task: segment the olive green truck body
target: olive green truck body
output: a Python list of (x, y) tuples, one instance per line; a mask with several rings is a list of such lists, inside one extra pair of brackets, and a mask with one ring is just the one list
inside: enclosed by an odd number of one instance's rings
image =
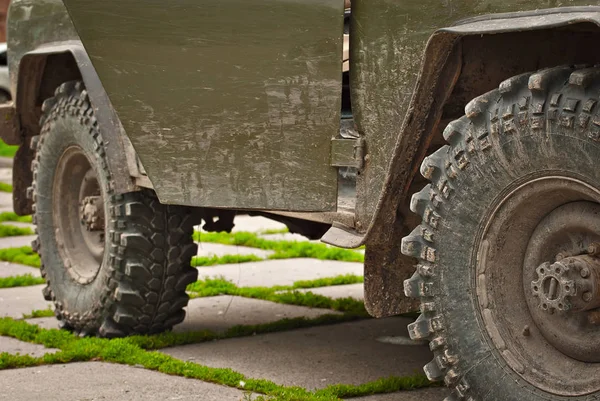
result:
[[(414, 260), (400, 254), (399, 239), (418, 224), (408, 207), (411, 192), (422, 185), (416, 175), (422, 159), (443, 144), (442, 131), (445, 123), (463, 114), (466, 103), (509, 77), (550, 66), (573, 63), (594, 64), (600, 60), (597, 50), (600, 20), (600, 1), (580, 0), (446, 0), (398, 1), (382, 0), (353, 0), (350, 22), (350, 76), (342, 72), (344, 0), (183, 0), (179, 1), (103, 0), (13, 0), (9, 12), (8, 43), (13, 103), (2, 107), (2, 140), (21, 146), (14, 165), (15, 210), (23, 215), (32, 211), (25, 192), (31, 181), (29, 139), (38, 134), (42, 103), (62, 81), (83, 79), (103, 135), (116, 192), (130, 192), (144, 187), (153, 188), (162, 203), (200, 207), (217, 217), (229, 210), (261, 214), (296, 224), (300, 232), (315, 233), (325, 226), (323, 241), (348, 248), (367, 243), (365, 270), (366, 305), (373, 315), (384, 316), (404, 311), (412, 305), (401, 293), (402, 280), (412, 274)], [(352, 136), (340, 136), (343, 102), (351, 102)], [(349, 195), (339, 173), (342, 168), (358, 172)]]

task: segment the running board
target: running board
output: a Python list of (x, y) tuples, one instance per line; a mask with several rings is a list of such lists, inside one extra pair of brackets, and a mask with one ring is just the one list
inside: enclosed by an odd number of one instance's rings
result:
[(338, 247), (350, 249), (357, 248), (365, 243), (365, 235), (357, 233), (354, 229), (334, 221), (332, 226), (321, 239), (322, 242)]

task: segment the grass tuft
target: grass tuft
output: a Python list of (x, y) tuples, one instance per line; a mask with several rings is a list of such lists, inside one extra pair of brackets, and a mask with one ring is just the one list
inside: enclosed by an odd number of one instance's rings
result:
[(15, 222), (32, 223), (32, 217), (30, 216), (18, 216), (16, 213), (12, 212), (4, 212), (0, 213), (0, 222)]
[(278, 303), (316, 308), (321, 308), (350, 313), (365, 317), (368, 316), (362, 301), (351, 298), (334, 299), (309, 292), (299, 292), (298, 289), (307, 289), (330, 285), (352, 284), (363, 282), (363, 277), (350, 275), (321, 279), (309, 281), (299, 281), (290, 286), (258, 287), (239, 287), (229, 281), (219, 278), (206, 279), (190, 284), (187, 288), (193, 298), (223, 295), (228, 295), (265, 300)]
[(25, 246), (26, 247), (14, 248), (10, 248), (0, 249), (0, 261), (2, 261), (21, 264), (33, 267), (39, 268), (41, 263), (38, 255), (33, 251), (31, 247)]
[(46, 309), (36, 310), (32, 310), (32, 312), (27, 314), (23, 314), (22, 320), (23, 319), (41, 318), (46, 317), (54, 317), (55, 315), (53, 310), (50, 306)]
[(260, 235), (265, 235), (282, 234), (286, 234), (290, 232), (288, 228), (286, 227), (287, 228), (273, 229), (266, 229), (259, 232)]
[(13, 186), (9, 184), (2, 182), (0, 182), (0, 192), (4, 192), (11, 193), (13, 192)]
[(5, 157), (14, 157), (18, 148), (18, 146), (9, 145), (4, 142), (4, 141), (0, 139), (0, 156)]
[(192, 258), (191, 265), (194, 267), (202, 267), (218, 265), (225, 264), (236, 264), (260, 261), (265, 260), (255, 255), (230, 255), (216, 256), (217, 255), (208, 257), (196, 256)]
[(322, 244), (309, 242), (287, 241), (275, 241), (262, 238), (253, 233), (247, 232), (226, 233), (224, 232), (216, 233), (194, 232), (194, 240), (199, 242), (216, 243), (227, 245), (231, 245), (242, 246), (274, 251), (274, 253), (267, 258), (272, 259), (307, 258), (314, 258), (324, 260), (333, 260), (353, 262), (364, 262), (364, 254), (351, 250), (332, 247)]
[(5, 224), (0, 224), (0, 238), (7, 237), (21, 236), (28, 235), (32, 235), (35, 233), (30, 228), (24, 227), (18, 227), (13, 225)]
[(30, 286), (44, 284), (45, 280), (40, 277), (35, 277), (30, 274), (26, 274), (24, 275), (15, 276), (9, 277), (0, 277), (0, 288), (10, 288), (17, 287)]

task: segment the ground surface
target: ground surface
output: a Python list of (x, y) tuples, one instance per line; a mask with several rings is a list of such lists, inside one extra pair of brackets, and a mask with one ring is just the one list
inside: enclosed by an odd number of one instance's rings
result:
[[(334, 384), (358, 385), (391, 376), (401, 377), (416, 375), (432, 357), (426, 345), (413, 343), (407, 336), (406, 325), (412, 320), (408, 318), (389, 318), (380, 320), (364, 319), (333, 324), (164, 348), (159, 351), (181, 360), (217, 368), (230, 368), (252, 379), (268, 379), (279, 385), (300, 387), (310, 390), (321, 389)], [(252, 399), (256, 396), (237, 388), (157, 372), (138, 367), (97, 361), (82, 362), (0, 370), (0, 400), (179, 400), (228, 401)], [(310, 318), (342, 312), (228, 295), (194, 298), (188, 307), (186, 321), (174, 329), (177, 333), (207, 330), (222, 334), (234, 326), (274, 322), (286, 318), (306, 317)], [(342, 274), (362, 275), (362, 265), (358, 263), (302, 258), (219, 265), (199, 268), (201, 278), (223, 277), (240, 287), (290, 285), (295, 281), (338, 276)], [(42, 298), (40, 285), (0, 289), (0, 315), (18, 319), (33, 310), (46, 309), (49, 304)], [(428, 388), (420, 390), (395, 392), (356, 398), (367, 401), (432, 401), (444, 399), (446, 391), (440, 388)], [(271, 240), (297, 240), (301, 238), (288, 234), (264, 234), (267, 229), (280, 229), (284, 226), (264, 218), (237, 217), (235, 230), (256, 232)], [(0, 337), (0, 353), (40, 356), (57, 350), (7, 337)], [(268, 257), (271, 251), (220, 244), (202, 243), (198, 255), (256, 255), (262, 258)], [(345, 297), (362, 298), (362, 283), (311, 289), (313, 293), (336, 299)], [(0, 261), (0, 278), (28, 274), (39, 277), (39, 269)], [(0, 248), (29, 246), (31, 237), (0, 237)], [(44, 328), (57, 328), (57, 323), (52, 316), (26, 320)], [(10, 193), (0, 193), (0, 211), (11, 211)], [(0, 180), (8, 180), (11, 174), (0, 168)]]

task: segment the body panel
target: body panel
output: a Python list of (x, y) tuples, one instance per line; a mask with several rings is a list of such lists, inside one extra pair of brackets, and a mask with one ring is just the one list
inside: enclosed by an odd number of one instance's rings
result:
[[(401, 254), (398, 239), (409, 234), (418, 223), (409, 209), (410, 195), (426, 185), (414, 181), (421, 162), (430, 149), (434, 134), (442, 129), (440, 122), (444, 112), (450, 112), (456, 119), (464, 113), (464, 106), (475, 97), (495, 87), (503, 80), (527, 71), (534, 71), (544, 67), (575, 63), (598, 63), (600, 58), (592, 51), (599, 37), (600, 7), (570, 8), (525, 13), (488, 16), (482, 21), (476, 20), (440, 30), (430, 38), (426, 49), (423, 53), (424, 60), (413, 98), (397, 136), (389, 135), (389, 131), (373, 132), (370, 125), (364, 126), (365, 116), (355, 116), (362, 122), (361, 129), (376, 137), (367, 138), (368, 152), (381, 152), (388, 149), (391, 159), (388, 167), (379, 166), (383, 171), (384, 186), (380, 189), (365, 189), (366, 180), (358, 181), (362, 185), (358, 200), (362, 205), (362, 222), (374, 218), (365, 237), (367, 248), (365, 258), (365, 303), (370, 313), (375, 316), (395, 315), (412, 309), (415, 303), (403, 295), (402, 282), (413, 274), (415, 261)], [(380, 110), (365, 108), (387, 100), (373, 96), (369, 104), (360, 103), (353, 109), (359, 113), (382, 113), (383, 119), (370, 114), (371, 121), (382, 129), (383, 124), (396, 115), (390, 104), (379, 103)], [(449, 100), (456, 110), (446, 110)], [(366, 213), (369, 207), (373, 209), (374, 217)], [(371, 185), (376, 181), (371, 173)], [(503, 32), (511, 32), (506, 36), (501, 36)], [(357, 72), (353, 64), (351, 71)], [(379, 89), (385, 82), (379, 82)], [(363, 172), (363, 178), (369, 173)]]
[[(421, 71), (427, 43), (435, 31), (455, 25), (463, 20), (490, 14), (542, 10), (558, 7), (587, 6), (599, 6), (599, 0), (509, 0), (505, 1), (487, 0), (426, 0), (418, 2), (379, 0), (352, 0), (351, 49), (351, 69), (353, 114), (360, 133), (365, 136), (369, 160), (357, 183), (357, 226), (366, 231), (373, 221), (387, 185), (398, 171), (392, 171), (390, 163), (397, 153), (397, 144), (401, 142), (403, 137), (416, 134), (404, 129), (414, 108), (410, 102), (419, 96), (427, 96), (428, 92), (414, 92)], [(402, 163), (411, 164), (411, 160), (404, 159)]]
[[(94, 108), (99, 127), (105, 139), (107, 158), (113, 172), (114, 190), (118, 193), (130, 192), (137, 189), (131, 178), (126, 156), (129, 144), (124, 140), (121, 124), (77, 34), (62, 0), (12, 0), (9, 10), (8, 37), (8, 55), (11, 89), (21, 130), (20, 137), (15, 139), (29, 147), (30, 136), (38, 135), (41, 106), (44, 100), (40, 92), (48, 58), (53, 56), (70, 55), (76, 64), (77, 72), (65, 75), (72, 79), (82, 79)], [(21, 204), (16, 210), (29, 214), (30, 200), (26, 200), (25, 192), (31, 181), (30, 167), (20, 168), (31, 162), (31, 153), (24, 150), (17, 154), (17, 159), (22, 159), (21, 163), (15, 163), (15, 189), (14, 193), (15, 205)], [(47, 87), (45, 96), (51, 96), (56, 87)]]
[(159, 197), (162, 202), (211, 207), (308, 211), (334, 211), (337, 198), (337, 170), (329, 165), (330, 140), (339, 132), (342, 54), (343, 2), (338, 0), (301, 1), (265, 0), (254, 2), (228, 0), (163, 2), (159, 1), (117, 1), (65, 0), (67, 7), (94, 65)]

